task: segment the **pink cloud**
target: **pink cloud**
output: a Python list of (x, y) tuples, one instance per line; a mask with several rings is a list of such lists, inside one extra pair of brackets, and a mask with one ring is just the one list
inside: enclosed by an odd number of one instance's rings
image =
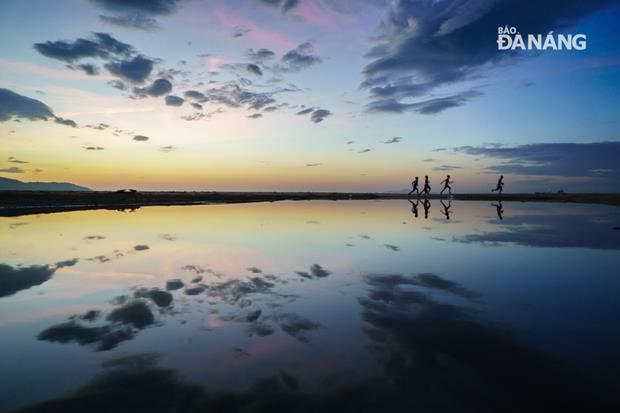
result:
[(276, 32), (264, 29), (260, 27), (253, 22), (231, 14), (225, 9), (221, 7), (218, 7), (213, 10), (213, 13), (218, 20), (221, 26), (231, 32), (235, 27), (242, 27), (250, 30), (244, 37), (248, 39), (252, 42), (262, 47), (267, 47), (279, 50), (288, 50), (293, 48), (296, 44), (284, 36)]
[(337, 20), (331, 15), (322, 10), (314, 3), (306, 2), (302, 2), (295, 10), (293, 15), (303, 19), (305, 21), (312, 24), (321, 26), (334, 27), (338, 26)]

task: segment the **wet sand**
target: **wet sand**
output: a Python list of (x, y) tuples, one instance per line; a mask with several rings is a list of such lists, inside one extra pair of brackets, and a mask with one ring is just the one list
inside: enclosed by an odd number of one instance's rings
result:
[[(11, 216), (77, 210), (102, 209), (134, 209), (144, 206), (187, 205), (225, 203), (269, 202), (288, 200), (350, 200), (407, 199), (407, 194), (375, 193), (311, 192), (154, 192), (121, 193), (105, 191), (80, 192), (30, 191), (0, 191), (0, 216)], [(527, 194), (454, 194), (451, 199), (458, 200), (485, 201), (558, 202), (600, 204), (620, 206), (620, 194), (566, 194), (537, 193)], [(428, 199), (445, 199), (448, 197), (432, 194)]]

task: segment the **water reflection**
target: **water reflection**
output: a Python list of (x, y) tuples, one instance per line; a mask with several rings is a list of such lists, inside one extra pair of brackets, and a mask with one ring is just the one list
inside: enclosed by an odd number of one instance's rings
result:
[[(619, 403), (610, 395), (619, 389), (614, 373), (620, 365), (617, 353), (620, 337), (615, 327), (620, 313), (617, 261), (619, 213), (612, 207), (541, 204), (475, 203), (440, 200), (432, 210), (429, 200), (402, 201), (300, 202), (188, 207), (147, 207), (128, 215), (111, 211), (89, 211), (0, 219), (0, 359), (0, 368), (10, 380), (3, 383), (0, 411), (189, 411), (409, 411), (498, 411), (613, 410)], [(415, 219), (421, 202), (426, 220)], [(31, 386), (34, 374), (41, 386)]]

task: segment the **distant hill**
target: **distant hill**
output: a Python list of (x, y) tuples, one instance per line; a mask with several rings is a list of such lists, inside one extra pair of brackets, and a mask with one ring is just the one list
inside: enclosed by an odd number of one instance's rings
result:
[(27, 191), (91, 191), (91, 189), (86, 187), (64, 182), (24, 182), (14, 179), (0, 177), (0, 190)]

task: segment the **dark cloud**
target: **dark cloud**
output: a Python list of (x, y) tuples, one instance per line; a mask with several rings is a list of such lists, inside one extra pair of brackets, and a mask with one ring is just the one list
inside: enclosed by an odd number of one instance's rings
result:
[(620, 142), (595, 142), (593, 143), (544, 143), (518, 146), (514, 147), (479, 147), (467, 146), (454, 148), (454, 152), (477, 156), (481, 156), (502, 161), (503, 163), (486, 167), (488, 172), (522, 175), (560, 177), (588, 177), (600, 183), (585, 184), (593, 190), (609, 191), (608, 185), (620, 185), (620, 169), (617, 164), (620, 157)]
[(491, 247), (498, 247), (512, 244), (533, 247), (556, 248), (584, 248), (600, 250), (620, 250), (620, 236), (609, 229), (612, 224), (608, 215), (601, 213), (596, 213), (577, 215), (571, 215), (558, 213), (550, 215), (503, 216), (501, 229), (493, 231), (483, 231), (454, 237), (452, 241), (468, 244), (480, 244)]
[(180, 106), (184, 103), (184, 99), (174, 95), (167, 95), (165, 99), (166, 105), (171, 106), (176, 106), (176, 107)]
[(446, 109), (463, 105), (472, 98), (483, 94), (479, 91), (473, 90), (463, 92), (444, 97), (425, 100), (414, 103), (402, 103), (395, 99), (387, 99), (375, 100), (367, 105), (367, 109), (372, 112), (386, 112), (401, 113), (407, 111), (413, 111), (418, 113), (427, 115), (436, 114)]
[(170, 93), (172, 89), (172, 85), (170, 81), (166, 79), (161, 78), (155, 80), (152, 84), (147, 87), (143, 88), (134, 88), (134, 92), (137, 96), (142, 97), (149, 96), (154, 97), (158, 97)]
[(237, 26), (233, 29), (232, 36), (234, 38), (238, 38), (242, 37), (251, 31), (252, 30), (244, 27)]
[(179, 279), (171, 279), (173, 280), (168, 280), (166, 283), (166, 289), (169, 290), (176, 290), (180, 289), (184, 287), (184, 283)]
[(262, 72), (259, 66), (255, 64), (246, 64), (245, 67), (246, 71), (257, 76), (262, 76), (263, 73)]
[(106, 351), (114, 348), (124, 341), (130, 340), (134, 337), (135, 333), (130, 327), (115, 327), (107, 325), (99, 327), (89, 327), (83, 326), (73, 321), (69, 321), (47, 328), (37, 335), (38, 340), (62, 343), (70, 343), (74, 342), (80, 345), (94, 345), (97, 351)]
[(32, 120), (46, 120), (54, 116), (52, 110), (42, 102), (18, 94), (10, 90), (6, 89), (0, 88), (0, 122), (7, 121), (13, 118), (22, 118)]
[(305, 115), (313, 112), (314, 111), (314, 107), (310, 107), (301, 110), (296, 113), (296, 115)]
[(322, 165), (322, 163), (308, 163), (304, 165), (307, 167), (314, 167)]
[(299, 5), (300, 0), (258, 0), (259, 3), (272, 8), (277, 9), (283, 14), (285, 14)]
[(204, 102), (208, 101), (208, 99), (206, 95), (198, 91), (193, 90), (189, 90), (184, 93), (184, 97), (188, 99), (192, 99), (197, 101), (200, 102)]
[(55, 265), (57, 269), (60, 268), (69, 267), (73, 266), (77, 264), (79, 260), (78, 258), (72, 258), (74, 259), (70, 259), (57, 262)]
[(55, 123), (63, 125), (68, 126), (75, 128), (77, 127), (77, 123), (74, 121), (70, 119), (66, 119), (56, 116), (54, 116), (54, 121)]
[(93, 64), (80, 64), (76, 65), (69, 65), (69, 67), (75, 70), (80, 70), (87, 74), (87, 75), (94, 76), (99, 74), (99, 70), (98, 67)]
[(110, 62), (105, 65), (106, 69), (111, 73), (130, 83), (143, 83), (150, 75), (153, 69), (154, 61), (141, 55), (125, 60), (121, 60)]
[(520, 0), (480, 0), (473, 3), (467, 0), (439, 1), (394, 1), (381, 24), (381, 35), (377, 38), (378, 42), (366, 55), (373, 60), (362, 70), (365, 77), (362, 87), (369, 89), (371, 100), (368, 111), (387, 111), (399, 113), (412, 110), (422, 114), (434, 114), (451, 107), (462, 105), (479, 94), (458, 93), (448, 98), (431, 99), (422, 102), (406, 103), (402, 101), (422, 98), (435, 92), (437, 88), (458, 82), (480, 79), (489, 66), (517, 62), (520, 55), (499, 51), (494, 40), (497, 34), (497, 27), (506, 23), (506, 16), (510, 16), (510, 22), (516, 26), (521, 33), (546, 33), (552, 30), (560, 31), (570, 27), (589, 14), (611, 4), (612, 0), (598, 0), (585, 3), (578, 0), (553, 0), (543, 8), (524, 8)]
[(383, 142), (383, 143), (388, 144), (398, 143), (402, 141), (403, 138), (401, 137), (394, 137), (389, 139), (388, 139)]
[(27, 161), (23, 161), (15, 158), (16, 157), (10, 156), (7, 158), (7, 162), (12, 163), (22, 164), (26, 164), (30, 162)]
[(150, 300), (154, 303), (159, 307), (167, 307), (171, 305), (173, 300), (173, 296), (170, 292), (161, 290), (157, 288), (148, 289), (142, 288), (133, 293), (136, 298), (145, 298)]
[(318, 264), (314, 264), (310, 267), (310, 271), (309, 273), (304, 271), (298, 271), (297, 274), (305, 278), (310, 279), (317, 279), (324, 278), (330, 275), (331, 273)]
[(246, 54), (249, 59), (253, 61), (262, 62), (268, 60), (269, 60), (275, 57), (275, 53), (269, 49), (263, 48), (256, 50), (250, 48), (246, 52)]
[(117, 308), (110, 312), (106, 319), (109, 321), (116, 322), (132, 326), (139, 329), (144, 328), (154, 323), (154, 317), (152, 312), (146, 303), (140, 300), (136, 300), (125, 304), (118, 308)]
[(292, 313), (279, 313), (273, 316), (278, 325), (285, 333), (301, 342), (306, 343), (310, 342), (309, 332), (320, 328), (320, 324), (314, 322), (296, 314)]
[(142, 251), (150, 249), (151, 248), (147, 245), (145, 245), (139, 244), (141, 245), (136, 245), (132, 248), (136, 251)]
[(320, 57), (313, 54), (313, 45), (309, 42), (305, 42), (284, 54), (281, 59), (276, 69), (283, 72), (296, 72), (323, 61)]
[(121, 81), (119, 80), (110, 80), (112, 81), (108, 81), (107, 84), (116, 89), (123, 91), (127, 89), (127, 85)]
[(247, 270), (253, 273), (257, 274), (262, 273), (262, 270), (260, 268), (254, 267), (248, 267)]
[(168, 15), (177, 11), (184, 0), (133, 0), (129, 1), (125, 0), (89, 0), (94, 4), (105, 9), (113, 12), (132, 13), (136, 13), (152, 15)]
[(262, 117), (263, 115), (260, 113), (257, 113), (253, 114), (246, 116), (251, 119), (258, 119)]
[(392, 244), (384, 244), (384, 248), (385, 247), (395, 252), (396, 252), (400, 251), (400, 247), (397, 246)]
[(4, 297), (12, 295), (20, 291), (42, 284), (50, 279), (56, 271), (56, 267), (54, 267), (47, 265), (23, 267), (15, 267), (5, 264), (0, 264), (0, 297)]
[(14, 166), (12, 167), (4, 168), (0, 169), (0, 172), (7, 173), (25, 173), (26, 171), (20, 167), (16, 167)]
[(431, 169), (434, 171), (440, 171), (447, 172), (459, 169), (461, 169), (463, 168), (459, 166), (447, 165), (440, 165), (442, 166), (438, 166)]
[(156, 19), (138, 14), (126, 14), (128, 15), (109, 16), (100, 14), (99, 19), (104, 22), (113, 25), (121, 27), (147, 31), (152, 31), (160, 29), (160, 25)]
[(133, 138), (134, 141), (139, 141), (141, 142), (150, 140), (148, 139), (150, 138), (143, 135), (135, 135)]
[(190, 102), (190, 104), (194, 109), (198, 110), (202, 110), (203, 108), (204, 107), (200, 104), (195, 102)]
[(318, 123), (322, 122), (325, 118), (332, 115), (332, 114), (329, 110), (323, 109), (317, 109), (312, 112), (311, 117), (312, 122), (317, 123)]
[(105, 59), (117, 56), (128, 56), (134, 52), (133, 47), (125, 43), (119, 41), (107, 33), (93, 33), (94, 39), (89, 39), (79, 38), (72, 42), (68, 41), (49, 41), (41, 43), (35, 43), (33, 46), (35, 50), (47, 57), (71, 63), (84, 58), (103, 58)]
[(96, 146), (82, 146), (83, 149), (87, 151), (98, 151), (106, 149), (104, 147)]

